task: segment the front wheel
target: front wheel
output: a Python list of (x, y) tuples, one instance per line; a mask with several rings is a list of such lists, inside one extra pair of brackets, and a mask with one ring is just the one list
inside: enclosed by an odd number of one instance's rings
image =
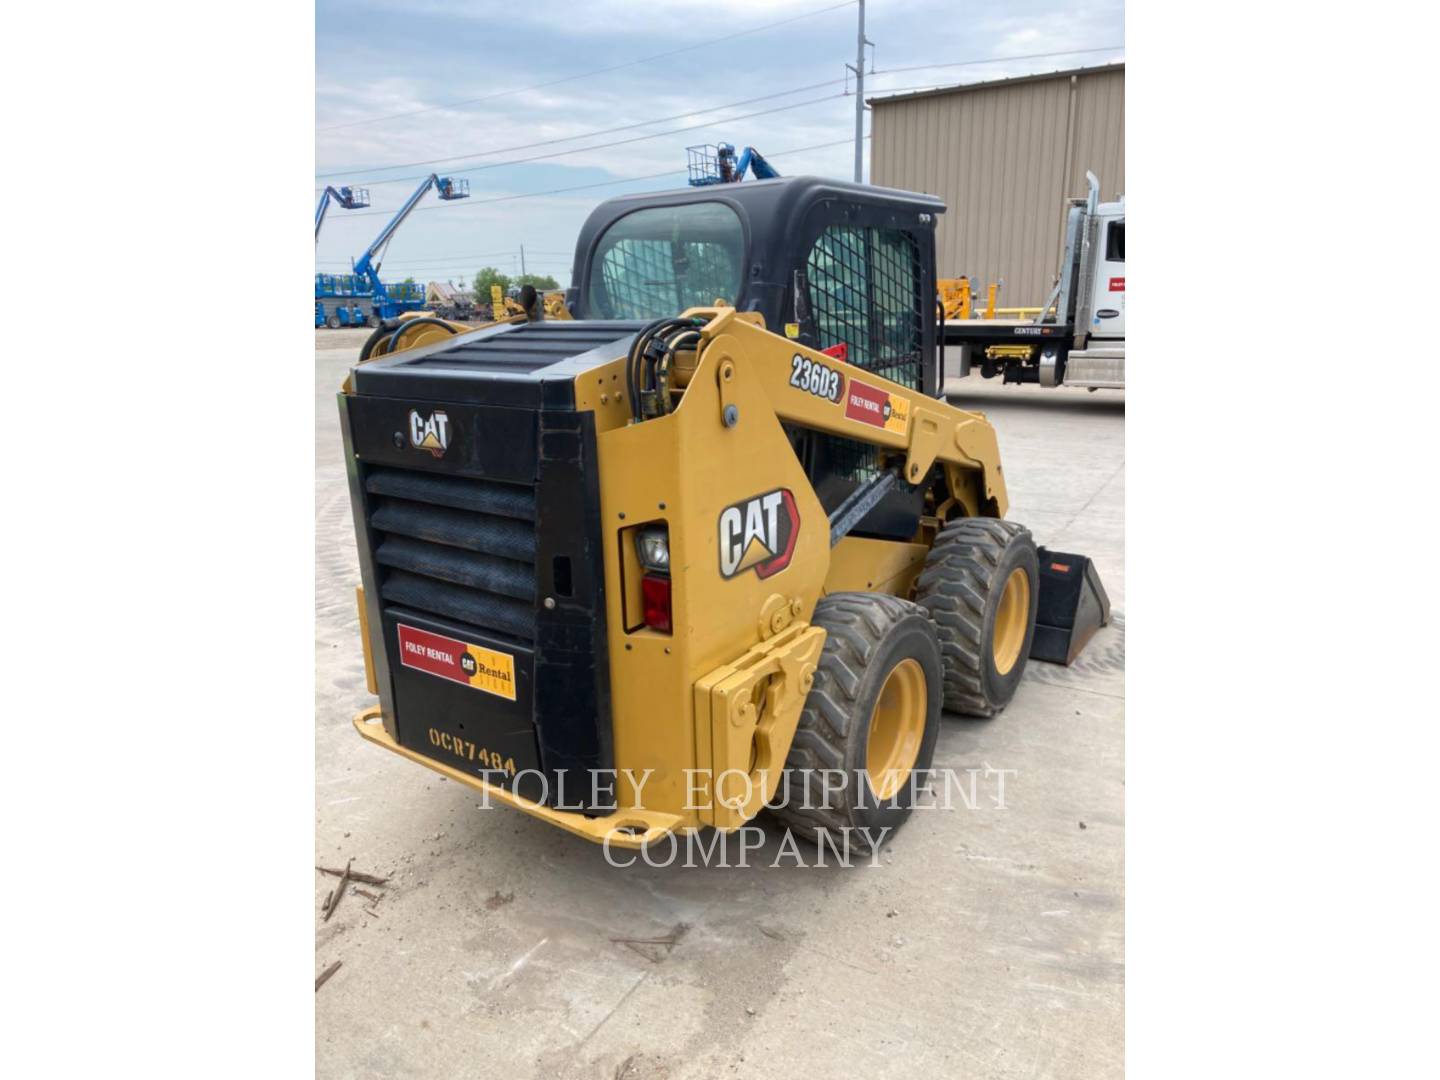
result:
[(333, 313), (327, 317), (326, 324), (329, 329), (338, 329), (341, 325), (341, 321), (338, 315)]
[(992, 717), (1013, 699), (1027, 662), (1033, 638), (1039, 595), (1038, 554), (1030, 531), (1017, 523), (993, 518), (965, 518), (946, 525), (937, 536), (917, 583), (916, 600), (935, 625), (944, 659), (944, 702), (946, 709), (972, 716)]

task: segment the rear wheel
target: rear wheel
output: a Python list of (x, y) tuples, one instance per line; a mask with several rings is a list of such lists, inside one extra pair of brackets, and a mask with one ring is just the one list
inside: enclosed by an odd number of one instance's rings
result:
[(366, 320), (366, 326), (373, 328), (380, 326), (380, 319), (378, 315), (374, 313), (371, 313)]
[(917, 583), (916, 600), (935, 624), (944, 660), (944, 708), (972, 716), (989, 717), (1006, 707), (1018, 688), (1031, 648), (1039, 593), (1038, 558), (1033, 539), (1027, 528), (1011, 521), (987, 518), (966, 518), (947, 525), (938, 535)]
[(913, 603), (885, 594), (835, 593), (820, 599), (812, 622), (827, 629), (827, 637), (786, 763), (786, 804), (772, 812), (783, 824), (817, 842), (824, 832), (839, 850), (851, 845), (864, 849), (880, 843), (908, 817), (931, 764), (939, 729), (942, 668), (936, 632), (924, 612)]

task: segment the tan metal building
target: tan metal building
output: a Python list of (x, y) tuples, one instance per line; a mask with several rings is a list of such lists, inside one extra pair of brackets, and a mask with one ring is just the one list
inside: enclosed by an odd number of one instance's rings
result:
[(941, 277), (969, 276), (981, 295), (987, 282), (1001, 281), (1001, 306), (1040, 305), (1048, 294), (1059, 266), (1066, 198), (1085, 196), (1087, 169), (1099, 177), (1103, 202), (1124, 194), (1124, 63), (867, 99), (872, 108), (871, 183), (938, 195), (948, 204), (938, 230), (938, 268)]

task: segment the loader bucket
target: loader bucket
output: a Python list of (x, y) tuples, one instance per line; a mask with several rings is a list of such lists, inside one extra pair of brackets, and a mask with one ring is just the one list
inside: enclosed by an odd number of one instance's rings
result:
[(1065, 665), (1072, 663), (1098, 629), (1108, 623), (1110, 618), (1110, 602), (1092, 561), (1087, 556), (1053, 551), (1038, 548), (1040, 585), (1035, 629), (1030, 658)]

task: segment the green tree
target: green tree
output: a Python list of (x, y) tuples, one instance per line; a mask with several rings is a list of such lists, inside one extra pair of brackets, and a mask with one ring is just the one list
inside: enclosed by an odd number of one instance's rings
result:
[(498, 285), (503, 293), (507, 293), (512, 283), (511, 278), (493, 267), (487, 266), (478, 271), (474, 278), (474, 291), (478, 302), (489, 302), (491, 285)]
[(539, 291), (555, 290), (560, 287), (558, 282), (553, 276), (528, 273), (516, 278), (514, 283), (517, 287), (529, 284)]

